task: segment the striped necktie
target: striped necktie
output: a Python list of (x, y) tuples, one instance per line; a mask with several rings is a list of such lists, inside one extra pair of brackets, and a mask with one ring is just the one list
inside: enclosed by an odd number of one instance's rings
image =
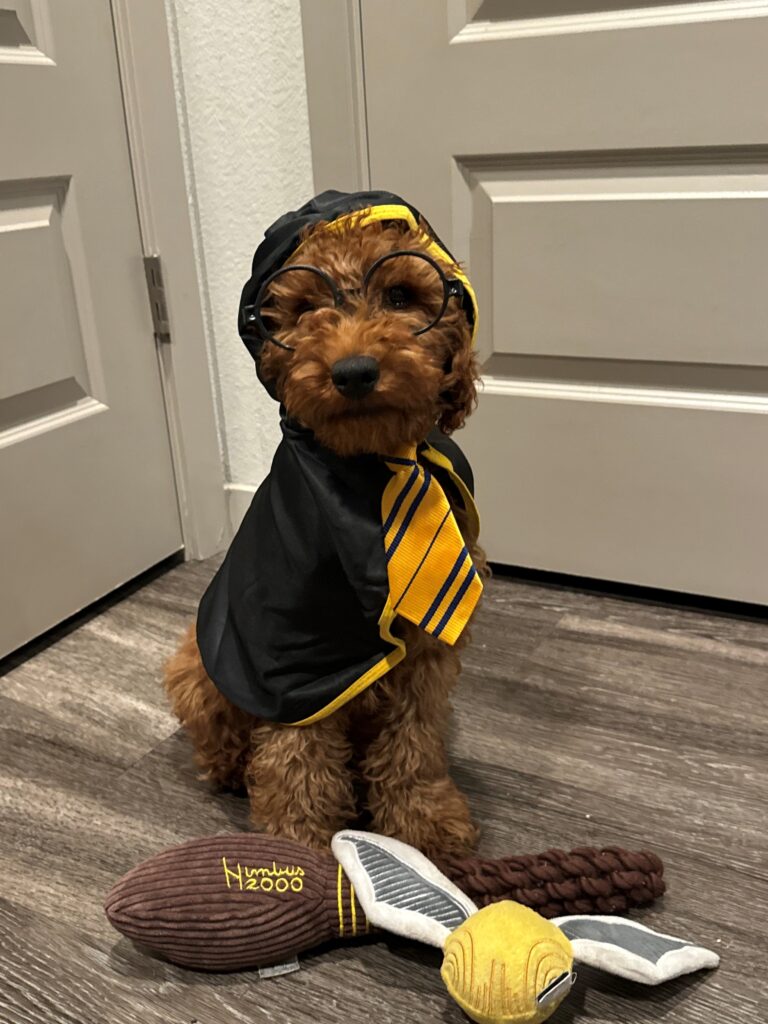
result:
[(428, 467), (419, 464), (414, 446), (383, 460), (394, 475), (385, 488), (382, 500), (383, 532), (391, 601), (394, 611), (436, 637), (451, 645), (455, 643), (470, 617), (483, 589), (479, 575), (473, 564), (444, 491)]

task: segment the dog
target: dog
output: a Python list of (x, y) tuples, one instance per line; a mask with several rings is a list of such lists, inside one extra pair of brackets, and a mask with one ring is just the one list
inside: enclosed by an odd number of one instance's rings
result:
[[(471, 343), (477, 310), (464, 273), (417, 211), (389, 193), (325, 193), (272, 226), (264, 244), (268, 257), (244, 291), (240, 332), (256, 360), (259, 378), (282, 405), (285, 454), (276, 456), (269, 482), (269, 505), (257, 494), (251, 527), (245, 521), (193, 626), (165, 668), (165, 686), (174, 712), (189, 735), (203, 776), (220, 787), (247, 789), (253, 825), (316, 848), (327, 847), (334, 832), (355, 822), (413, 845), (430, 856), (473, 850), (479, 837), (466, 800), (449, 776), (445, 747), (451, 696), (460, 674), (459, 650), (469, 641), (467, 627), (450, 643), (393, 610), (388, 598), (380, 522), (373, 522), (393, 469), (404, 468), (427, 489), (437, 477), (469, 555), (465, 578), (477, 581), (489, 574), (467, 490), (449, 463), (466, 463), (449, 438), (475, 407), (478, 370)], [(418, 449), (430, 435), (431, 473), (393, 454)], [(293, 626), (293, 603), (308, 605), (314, 592), (311, 631)], [(331, 668), (320, 681), (311, 678), (312, 664), (327, 658)], [(412, 495), (393, 498), (390, 518), (399, 516)], [(271, 530), (291, 535), (280, 555)], [(361, 652), (352, 670), (342, 661), (347, 649)]]

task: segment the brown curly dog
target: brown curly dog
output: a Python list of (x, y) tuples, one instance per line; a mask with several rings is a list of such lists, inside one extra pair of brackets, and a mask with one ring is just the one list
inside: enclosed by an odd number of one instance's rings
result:
[[(449, 777), (444, 741), (450, 710), (450, 696), (460, 674), (459, 648), (467, 642), (467, 629), (453, 648), (400, 617), (394, 630), (407, 641), (407, 658), (333, 714), (305, 726), (282, 725), (258, 719), (230, 703), (209, 679), (202, 665), (193, 629), (166, 667), (165, 684), (174, 711), (192, 739), (197, 763), (207, 779), (226, 787), (247, 787), (254, 825), (316, 847), (326, 846), (334, 832), (359, 820), (362, 812), (370, 829), (399, 838), (429, 854), (466, 851), (476, 844), (477, 832), (464, 797)], [(367, 269), (383, 254), (402, 249), (425, 251), (424, 237), (403, 223), (379, 222), (328, 232), (322, 223), (307, 232), (299, 254), (287, 262), (311, 264), (328, 272), (353, 299), (342, 309), (324, 308), (312, 298), (313, 280), (276, 281), (271, 308), (275, 331), (294, 351), (265, 344), (261, 367), (262, 377), (270, 378), (289, 415), (313, 432), (322, 445), (343, 456), (364, 453), (386, 454), (423, 440), (436, 424), (447, 434), (462, 426), (475, 404), (477, 372), (468, 321), (457, 299), (452, 297), (439, 324), (419, 337), (406, 327), (372, 315), (360, 297), (360, 282)], [(332, 369), (339, 360), (364, 354), (378, 363), (376, 386), (363, 397), (348, 397), (333, 380)], [(488, 575), (485, 558), (460, 509), (453, 509), (478, 573)], [(435, 286), (432, 277), (405, 283), (412, 288)], [(448, 276), (457, 267), (440, 263)]]

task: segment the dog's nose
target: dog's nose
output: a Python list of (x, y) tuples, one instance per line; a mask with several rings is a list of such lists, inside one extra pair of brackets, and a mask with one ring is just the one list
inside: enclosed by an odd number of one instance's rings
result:
[(379, 378), (379, 363), (374, 357), (358, 355), (341, 359), (334, 363), (331, 369), (331, 377), (338, 391), (347, 398), (356, 399), (361, 399), (373, 390)]

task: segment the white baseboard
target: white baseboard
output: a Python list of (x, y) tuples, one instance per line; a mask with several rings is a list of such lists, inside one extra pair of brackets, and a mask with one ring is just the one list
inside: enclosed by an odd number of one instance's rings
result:
[(227, 483), (225, 488), (228, 516), (231, 531), (228, 543), (237, 530), (257, 490), (257, 486), (248, 484), (237, 484)]

